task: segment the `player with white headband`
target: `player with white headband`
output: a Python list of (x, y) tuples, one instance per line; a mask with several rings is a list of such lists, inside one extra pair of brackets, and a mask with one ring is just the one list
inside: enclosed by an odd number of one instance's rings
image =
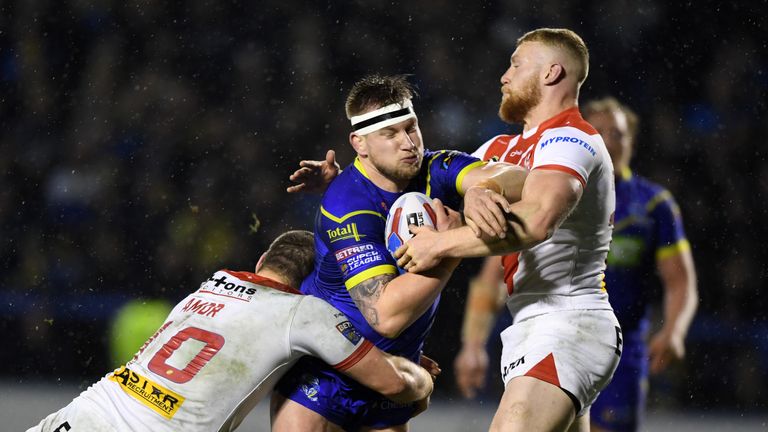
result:
[[(524, 169), (499, 164), (492, 166), (460, 151), (425, 151), (418, 122), (411, 99), (415, 92), (402, 76), (372, 76), (355, 83), (347, 99), (346, 110), (352, 126), (349, 140), (357, 155), (355, 161), (330, 184), (322, 200), (315, 226), (317, 263), (314, 272), (302, 284), (301, 291), (325, 299), (346, 314), (357, 329), (382, 350), (418, 361), (424, 341), (434, 320), (440, 293), (459, 260), (447, 260), (430, 272), (423, 274), (401, 273), (385, 245), (385, 220), (390, 207), (403, 193), (418, 191), (458, 209), (464, 200), (465, 215), (496, 236), (504, 234), (504, 215), (499, 206), (508, 207), (510, 201), (517, 200), (526, 174)], [(364, 430), (368, 429), (405, 430), (414, 410), (413, 404), (395, 404), (339, 374), (320, 362), (301, 361), (278, 385), (279, 394), (273, 396), (273, 431), (316, 430)], [(449, 229), (442, 203), (435, 199), (434, 207), (438, 217), (438, 229)]]

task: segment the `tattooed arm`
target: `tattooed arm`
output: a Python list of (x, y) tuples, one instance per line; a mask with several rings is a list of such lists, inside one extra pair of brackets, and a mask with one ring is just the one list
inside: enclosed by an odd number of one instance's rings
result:
[(383, 336), (389, 338), (395, 338), (428, 310), (444, 287), (447, 281), (460, 260), (456, 259), (445, 259), (439, 265), (431, 270), (419, 274), (413, 273), (406, 273), (398, 276), (394, 274), (385, 274), (372, 277), (363, 281), (351, 288), (350, 294), (356, 305), (373, 329)]

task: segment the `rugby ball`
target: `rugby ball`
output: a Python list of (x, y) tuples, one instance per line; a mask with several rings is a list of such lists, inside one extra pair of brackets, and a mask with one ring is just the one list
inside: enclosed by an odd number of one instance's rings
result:
[(397, 199), (390, 208), (386, 222), (385, 233), (385, 241), (387, 249), (393, 254), (399, 247), (414, 236), (409, 229), (410, 225), (436, 227), (436, 215), (432, 205), (432, 200), (424, 194), (419, 192), (410, 192), (404, 194)]

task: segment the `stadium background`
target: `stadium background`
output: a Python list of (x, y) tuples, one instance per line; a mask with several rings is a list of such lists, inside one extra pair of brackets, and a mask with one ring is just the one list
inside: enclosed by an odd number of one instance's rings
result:
[[(301, 158), (321, 158), (326, 148), (335, 148), (343, 166), (353, 160), (342, 102), (352, 82), (366, 73), (408, 73), (418, 88), (417, 111), (427, 147), (472, 151), (487, 138), (510, 129), (496, 118), (500, 78), (518, 35), (540, 26), (570, 27), (583, 36), (591, 51), (591, 71), (580, 100), (613, 94), (636, 110), (643, 121), (633, 169), (668, 187), (680, 202), (697, 266), (702, 303), (689, 337), (686, 362), (652, 380), (651, 408), (727, 412), (737, 416), (768, 413), (768, 302), (765, 298), (768, 178), (766, 151), (768, 84), (765, 1), (669, 3), (660, 0), (497, 2), (410, 1), (329, 2), (265, 1), (252, 3), (203, 0), (161, 2), (96, 0), (0, 1), (0, 266), (0, 379), (8, 389), (44, 382), (90, 384), (112, 367), (108, 354), (108, 325), (115, 311), (129, 299), (166, 299), (174, 304), (217, 268), (250, 269), (269, 240), (286, 228), (310, 228), (318, 196), (286, 196), (287, 177)], [(444, 294), (441, 310), (425, 351), (443, 366), (435, 397), (459, 403), (452, 376), (467, 276), (478, 264), (467, 260)]]

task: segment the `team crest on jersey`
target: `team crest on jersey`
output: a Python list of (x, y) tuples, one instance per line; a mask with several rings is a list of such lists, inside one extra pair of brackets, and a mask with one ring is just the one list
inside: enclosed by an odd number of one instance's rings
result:
[(319, 381), (316, 377), (306, 374), (302, 376), (302, 383), (300, 387), (301, 391), (307, 396), (307, 398), (314, 402), (318, 402), (319, 385)]
[(109, 380), (116, 382), (126, 393), (134, 398), (144, 405), (161, 415), (167, 419), (171, 419), (179, 409), (186, 398), (154, 382), (122, 365), (122, 367), (114, 371)]
[(454, 157), (460, 153), (457, 151), (449, 151), (446, 156), (443, 160), (441, 165), (444, 170), (448, 170), (449, 167), (452, 162)]
[(337, 330), (354, 345), (358, 344), (362, 338), (361, 334), (357, 330), (350, 321), (345, 321), (336, 325)]

